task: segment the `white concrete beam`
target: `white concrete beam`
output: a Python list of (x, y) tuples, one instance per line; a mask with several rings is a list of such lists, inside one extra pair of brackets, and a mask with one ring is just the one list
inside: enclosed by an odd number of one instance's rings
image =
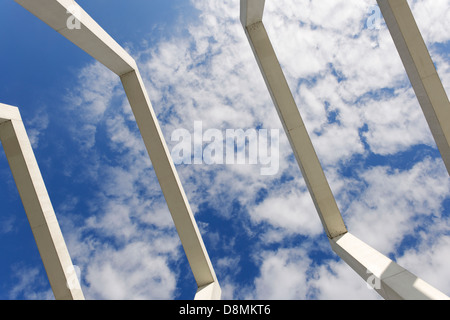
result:
[[(199, 289), (213, 283), (220, 289), (214, 289), (214, 299), (218, 297), (217, 292), (221, 292), (218, 281), (184, 191), (169, 152), (151, 103), (135, 62), (87, 13), (72, 0), (14, 0), (24, 7), (64, 36), (114, 72), (120, 77), (134, 115), (167, 203)], [(71, 16), (67, 12), (74, 13), (81, 24), (79, 29), (72, 29), (67, 27), (67, 19)]]
[(384, 298), (388, 300), (450, 300), (450, 298), (441, 292), (399, 265), (379, 252), (349, 233), (330, 240), (331, 247), (343, 260), (367, 282), (368, 286), (374, 289)]
[(133, 111), (136, 120), (157, 176), (182, 243), (193, 273), (199, 288), (214, 282), (218, 282), (206, 250), (186, 196), (167, 147), (155, 114), (140, 75), (138, 71), (134, 71), (122, 76), (121, 80)]
[(198, 289), (196, 294), (194, 300), (220, 300), (221, 298), (221, 289), (218, 283), (219, 282), (214, 282), (199, 288)]
[[(329, 238), (332, 238), (347, 232), (342, 217), (335, 200), (306, 128), (301, 117), (299, 110), (295, 102), (276, 55), (262, 21), (257, 21), (251, 20), (253, 23), (247, 26), (243, 24), (247, 36), (281, 121), (292, 148), (312, 198), (324, 228)], [(247, 10), (255, 7), (259, 10), (264, 4), (264, 0), (241, 1), (241, 12), (247, 12), (247, 16), (253, 16), (262, 17), (259, 11), (254, 15)]]
[(56, 300), (83, 300), (84, 298), (80, 285), (74, 272), (74, 268), (62, 234), (35, 157), (18, 109), (14, 107), (0, 104), (0, 117), (3, 121), (0, 125), (0, 138), (15, 181), (39, 251)]
[(15, 1), (69, 40), (119, 76), (132, 71), (137, 68), (136, 64), (133, 58), (107, 33), (73, 0), (15, 0)]
[(377, 0), (380, 8), (414, 90), (446, 167), (450, 175), (450, 104), (449, 100), (430, 55), (410, 8), (406, 0)]
[(17, 107), (15, 107), (0, 103), (0, 123), (3, 122), (7, 121), (14, 120), (22, 121), (20, 113)]
[(262, 21), (265, 3), (265, 0), (241, 0), (240, 9), (240, 16), (241, 22), (244, 28), (249, 26), (257, 22)]

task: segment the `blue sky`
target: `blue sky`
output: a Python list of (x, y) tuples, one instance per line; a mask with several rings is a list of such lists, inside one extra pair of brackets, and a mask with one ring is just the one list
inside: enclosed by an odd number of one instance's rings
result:
[[(375, 0), (266, 1), (265, 24), (349, 231), (445, 293), (450, 295), (450, 181), (391, 39), (382, 19), (378, 28), (367, 28), (367, 21), (372, 17)], [(0, 2), (0, 34), (2, 70), (0, 77), (0, 102), (19, 107), (73, 261), (79, 268), (83, 290), (87, 299), (193, 299), (196, 286), (119, 79), (108, 70), (11, 0)], [(261, 176), (259, 165), (176, 165), (226, 299), (379, 299), (356, 274), (333, 254), (284, 133), (280, 131), (280, 169), (275, 176)], [(241, 26), (238, 0), (151, 0), (88, 0), (77, 2), (136, 59), (170, 149), (176, 145), (170, 135), (180, 127), (192, 131), (196, 121), (202, 121), (204, 129), (281, 129), (281, 125)], [(0, 299), (49, 299), (53, 297), (4, 154), (0, 151)], [(447, 92), (450, 87), (450, 4), (445, 0), (410, 0), (410, 4)]]

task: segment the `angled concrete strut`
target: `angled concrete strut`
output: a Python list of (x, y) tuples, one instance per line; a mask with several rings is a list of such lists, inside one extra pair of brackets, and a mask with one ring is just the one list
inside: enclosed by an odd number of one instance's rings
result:
[(276, 55), (262, 21), (264, 9), (265, 0), (241, 0), (241, 21), (259, 67), (271, 96), (308, 188), (325, 231), (328, 237), (333, 250), (368, 283), (373, 281), (375, 290), (385, 299), (449, 299), (448, 297), (357, 238), (348, 232), (315, 151), (309, 135), (305, 127)]
[(2, 144), (24, 207), (29, 222), (54, 295), (56, 300), (83, 300), (84, 297), (62, 234), (52, 205), (23, 123), (18, 108), (0, 103), (0, 140)]
[(420, 32), (410, 8), (406, 0), (377, 0), (386, 23), (411, 83), (435, 141), (448, 172), (450, 173), (450, 104), (449, 100), (426, 45)]
[(347, 232), (341, 215), (310, 138), (288, 85), (262, 21), (262, 17), (265, 1), (258, 0), (254, 1), (241, 1), (241, 21), (245, 28), (246, 33), (279, 116), (312, 198), (326, 231), (327, 235), (332, 238)]
[[(221, 291), (218, 281), (197, 225), (175, 167), (172, 160), (163, 135), (138, 69), (135, 60), (113, 39), (73, 0), (15, 0), (15, 1), (112, 71), (120, 77), (145, 145), (149, 155), (185, 252), (198, 287), (195, 299), (220, 299)], [(71, 15), (75, 16), (79, 24), (77, 28), (68, 28), (68, 20)]]

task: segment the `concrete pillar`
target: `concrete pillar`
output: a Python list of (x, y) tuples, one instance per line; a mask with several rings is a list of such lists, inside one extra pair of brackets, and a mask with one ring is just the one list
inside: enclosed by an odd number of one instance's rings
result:
[(151, 159), (153, 166), (173, 219), (198, 286), (200, 288), (212, 283), (217, 283), (216, 277), (194, 217), (192, 213), (186, 196), (167, 147), (156, 117), (147, 94), (139, 72), (136, 70), (122, 76), (121, 80), (133, 111), (137, 123)]
[(288, 85), (263, 23), (262, 18), (265, 0), (241, 0), (241, 21), (273, 101), (302, 173), (318, 213), (328, 237), (332, 238), (347, 232), (340, 212), (310, 138)]
[[(15, 0), (15, 1), (108, 68), (120, 77), (141, 134), (179, 235), (185, 252), (198, 286), (202, 299), (208, 298), (207, 292), (211, 293), (210, 299), (220, 299), (220, 287), (197, 225), (169, 152), (163, 135), (135, 61), (116, 41), (111, 38), (74, 0)], [(78, 21), (74, 29), (68, 21), (72, 13)], [(214, 290), (201, 290), (211, 284), (214, 284)]]
[(48, 194), (18, 109), (14, 107), (0, 104), (0, 138), (15, 181), (40, 254), (56, 300), (83, 300), (84, 297), (62, 234)]
[(412, 85), (436, 143), (448, 172), (450, 173), (450, 102), (440, 79), (425, 43), (409, 6), (406, 0), (377, 0), (382, 13)]

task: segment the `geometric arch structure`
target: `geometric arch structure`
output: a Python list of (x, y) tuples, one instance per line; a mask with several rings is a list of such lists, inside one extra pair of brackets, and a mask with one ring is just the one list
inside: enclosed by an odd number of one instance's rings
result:
[[(73, 0), (14, 0), (19, 4), (109, 69), (120, 77), (136, 121), (173, 220), (198, 287), (195, 300), (221, 299), (221, 289), (195, 220), (157, 119), (135, 61), (113, 38), (109, 35)], [(76, 22), (74, 28), (68, 26), (71, 18)]]
[(14, 107), (0, 103), (0, 138), (25, 210), (29, 222), (55, 298), (59, 300), (82, 300), (84, 297), (62, 234), (39, 168), (18, 109)]
[[(348, 232), (308, 133), (306, 129), (262, 20), (266, 0), (241, 0), (241, 21), (261, 72), (295, 156), (333, 251), (368, 283), (375, 284), (374, 288), (384, 299), (427, 299), (446, 300), (450, 298), (441, 292)], [(450, 120), (450, 106), (446, 95), (422, 38), (412, 15), (406, 0), (378, 0), (381, 8), (417, 94), (422, 107), (447, 167), (450, 168), (449, 146)]]
[[(198, 287), (195, 299), (221, 299), (221, 289), (166, 144), (134, 59), (115, 41), (73, 0), (14, 0), (22, 6), (119, 76), (122, 83), (153, 166)], [(310, 193), (333, 250), (366, 281), (373, 279), (380, 285), (374, 288), (384, 299), (450, 299), (445, 295), (348, 232), (318, 158), (291, 93), (262, 21), (265, 0), (241, 0), (241, 21)], [(17, 108), (0, 104), (0, 136), (26, 211), (56, 299), (84, 299), (77, 278), (70, 275), (73, 267), (42, 180)], [(413, 17), (405, 0), (377, 0), (414, 88), (448, 171), (450, 172), (450, 110), (449, 103), (428, 52)], [(36, 223), (28, 208), (29, 196), (41, 199), (43, 194), (45, 199), (38, 204), (46, 208), (37, 214), (42, 220)], [(68, 28), (68, 13), (75, 17), (79, 27)], [(29, 175), (34, 182), (25, 187), (20, 177)]]

